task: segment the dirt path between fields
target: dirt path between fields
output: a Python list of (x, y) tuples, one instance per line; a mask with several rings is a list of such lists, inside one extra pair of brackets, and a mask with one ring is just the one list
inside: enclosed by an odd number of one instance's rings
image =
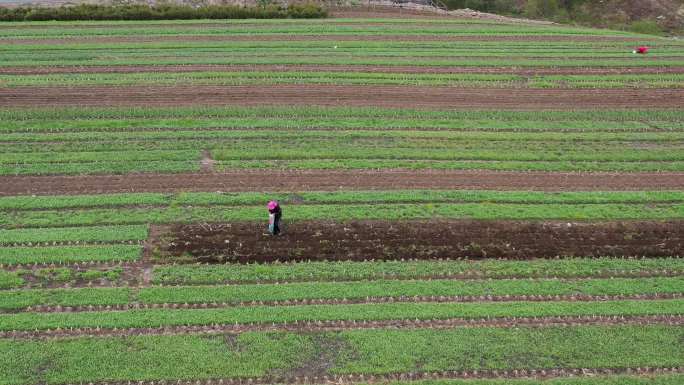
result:
[(395, 170), (373, 171), (346, 171), (340, 170), (318, 171), (283, 171), (255, 170), (251, 171), (234, 171), (218, 173), (94, 175), (72, 176), (0, 176), (0, 196), (23, 195), (59, 195), (138, 192), (178, 192), (183, 191), (206, 192), (220, 191), (229, 192), (261, 191), (265, 192), (361, 190), (436, 189), (485, 190), (582, 191), (631, 191), (654, 190), (684, 190), (684, 173), (585, 173), (465, 171), (401, 171)]
[(402, 41), (411, 42), (433, 41), (438, 42), (460, 41), (525, 42), (595, 42), (600, 43), (649, 42), (653, 42), (656, 46), (667, 45), (667, 41), (654, 37), (647, 37), (636, 39), (632, 37), (606, 36), (539, 35), (441, 35), (391, 34), (375, 35), (371, 34), (343, 35), (291, 34), (277, 34), (216, 35), (176, 35), (144, 36), (86, 36), (53, 38), (10, 38), (0, 39), (0, 43), (4, 45), (35, 45), (87, 44), (132, 43), (181, 42), (223, 42), (246, 41), (329, 41), (333, 42), (356, 41), (388, 41), (393, 42)]
[(333, 305), (405, 303), (422, 304), (434, 303), (447, 304), (470, 303), (515, 302), (523, 301), (543, 303), (560, 301), (569, 302), (626, 301), (664, 300), (679, 299), (684, 298), (684, 293), (665, 293), (663, 294), (608, 295), (586, 295), (582, 294), (572, 295), (502, 295), (494, 296), (490, 295), (472, 296), (410, 296), (384, 297), (370, 297), (354, 299), (293, 299), (276, 301), (268, 300), (256, 300), (238, 302), (160, 303), (140, 303), (105, 305), (79, 305), (75, 306), (49, 305), (38, 305), (17, 309), (0, 309), (0, 314), (35, 313), (55, 313), (96, 312), (114, 312), (144, 309), (225, 309), (255, 306), (281, 306), (285, 307), (300, 306)]
[(102, 86), (0, 88), (0, 105), (7, 107), (92, 106), (159, 106), (238, 105), (248, 106), (279, 105), (357, 106), (362, 107), (374, 106), (388, 108), (459, 109), (471, 108), (505, 110), (567, 110), (589, 108), (678, 108), (684, 105), (684, 90), (671, 89), (489, 89), (441, 87), (380, 86), (273, 85), (269, 86), (139, 86), (128, 87)]
[[(459, 327), (498, 327), (502, 328), (598, 325), (684, 325), (684, 315), (626, 316), (606, 316), (594, 315), (589, 316), (527, 317), (467, 318), (457, 318), (438, 320), (400, 320), (366, 321), (362, 320), (348, 321), (302, 321), (289, 323), (241, 324), (217, 324), (201, 326), (168, 326), (148, 328), (68, 328), (31, 331), (0, 331), (0, 338), (51, 338), (77, 336), (92, 336), (169, 335), (194, 334), (236, 334), (248, 332), (286, 331), (291, 332), (323, 332), (368, 329), (449, 329)], [(269, 385), (275, 382), (264, 382)]]
[(117, 65), (115, 66), (56, 66), (46, 67), (36, 66), (0, 67), (0, 74), (7, 75), (35, 75), (85, 73), (133, 73), (150, 72), (154, 73), (189, 72), (233, 72), (250, 71), (273, 72), (354, 72), (377, 73), (453, 74), (467, 73), (472, 74), (511, 74), (525, 76), (556, 75), (603, 75), (648, 74), (684, 74), (684, 67), (578, 67), (574, 68), (564, 67), (483, 67), (436, 66), (372, 65)]

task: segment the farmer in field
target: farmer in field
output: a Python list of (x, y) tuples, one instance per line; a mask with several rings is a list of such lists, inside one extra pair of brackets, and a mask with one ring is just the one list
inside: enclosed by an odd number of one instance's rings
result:
[(267, 206), (269, 214), (269, 223), (268, 230), (271, 235), (278, 235), (280, 232), (280, 223), (282, 215), (282, 210), (277, 201), (271, 200)]
[(649, 49), (649, 47), (645, 46), (640, 46), (633, 50), (634, 55), (635, 54), (640, 54), (644, 55), (648, 53)]

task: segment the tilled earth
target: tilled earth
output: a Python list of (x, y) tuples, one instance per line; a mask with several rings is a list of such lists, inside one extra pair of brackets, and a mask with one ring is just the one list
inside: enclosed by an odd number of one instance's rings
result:
[(628, 191), (651, 190), (675, 190), (684, 189), (684, 173), (587, 173), (466, 171), (403, 171), (399, 170), (363, 171), (330, 170), (322, 171), (272, 171), (266, 170), (238, 171), (218, 173), (144, 174), (63, 176), (0, 176), (0, 196), (22, 195), (81, 194), (139, 192), (216, 191), (233, 192), (256, 191), (320, 191), (353, 190), (446, 189), (529, 190), (536, 191)]
[(180, 106), (207, 105), (233, 105), (252, 106), (263, 105), (374, 106), (388, 108), (424, 108), (428, 109), (463, 108), (520, 110), (564, 110), (574, 108), (674, 108), (684, 106), (684, 90), (674, 89), (490, 89), (443, 87), (281, 85), (264, 86), (142, 86), (120, 87), (116, 86), (30, 87), (0, 88), (0, 105), (9, 107), (50, 106)]
[(566, 222), (444, 220), (446, 221), (353, 221), (340, 223), (331, 221), (312, 221), (287, 224), (282, 235), (274, 237), (266, 234), (264, 223), (197, 224), (176, 226), (160, 238), (158, 259), (163, 262), (245, 263), (257, 262), (321, 260), (384, 260), (450, 258), (499, 258), (518, 259), (568, 257), (629, 256), (657, 257), (667, 255), (678, 255), (684, 248), (684, 221)]

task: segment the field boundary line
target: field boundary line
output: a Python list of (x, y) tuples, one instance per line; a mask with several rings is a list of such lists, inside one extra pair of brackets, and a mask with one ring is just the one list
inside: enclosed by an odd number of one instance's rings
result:
[[(410, 296), (388, 297), (368, 297), (364, 299), (300, 299), (272, 301), (214, 302), (182, 303), (142, 303), (136, 302), (128, 304), (92, 305), (71, 306), (63, 305), (35, 305), (20, 309), (12, 310), (0, 310), (0, 314), (32, 313), (89, 312), (98, 312), (121, 311), (148, 309), (213, 309), (260, 306), (291, 306), (324, 305), (373, 304), (392, 303), (442, 303), (446, 304), (463, 303), (518, 302), (551, 302), (555, 301), (572, 302), (590, 302), (632, 300), (653, 300), (676, 299), (684, 298), (684, 293), (656, 293), (654, 294), (615, 295), (516, 295), (494, 296), (490, 295), (472, 296)], [(134, 287), (130, 288), (136, 292), (144, 287)]]
[[(649, 367), (605, 368), (547, 368), (525, 369), (477, 370), (418, 372), (413, 372), (382, 374), (356, 374), (283, 377), (272, 377), (217, 378), (198, 380), (128, 380), (99, 382), (88, 382), (94, 385), (236, 385), (268, 385), (276, 383), (281, 384), (303, 385), (312, 384), (343, 384), (362, 383), (366, 384), (385, 383), (392, 381), (442, 380), (449, 379), (497, 379), (511, 378), (542, 379), (576, 377), (583, 377), (588, 378), (598, 376), (625, 375), (662, 375), (684, 373), (684, 367)], [(82, 385), (82, 383), (68, 383), (64, 385)]]
[(116, 336), (147, 335), (217, 334), (238, 334), (248, 332), (273, 332), (277, 331), (298, 332), (315, 332), (372, 329), (450, 329), (460, 327), (467, 327), (471, 328), (482, 327), (512, 328), (519, 327), (545, 327), (554, 326), (561, 327), (591, 325), (666, 325), (679, 326), (684, 325), (684, 315), (674, 314), (670, 315), (640, 316), (568, 316), (534, 317), (460, 318), (425, 320), (347, 321), (297, 321), (289, 323), (241, 324), (220, 324), (196, 326), (166, 326), (151, 328), (64, 328), (24, 331), (13, 330), (0, 332), (0, 338), (30, 339), (41, 338)]

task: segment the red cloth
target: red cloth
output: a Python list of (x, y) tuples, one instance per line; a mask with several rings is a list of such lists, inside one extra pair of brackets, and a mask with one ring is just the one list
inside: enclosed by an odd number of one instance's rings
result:
[(637, 48), (637, 53), (641, 54), (645, 54), (648, 53), (649, 47), (645, 46), (641, 46)]

